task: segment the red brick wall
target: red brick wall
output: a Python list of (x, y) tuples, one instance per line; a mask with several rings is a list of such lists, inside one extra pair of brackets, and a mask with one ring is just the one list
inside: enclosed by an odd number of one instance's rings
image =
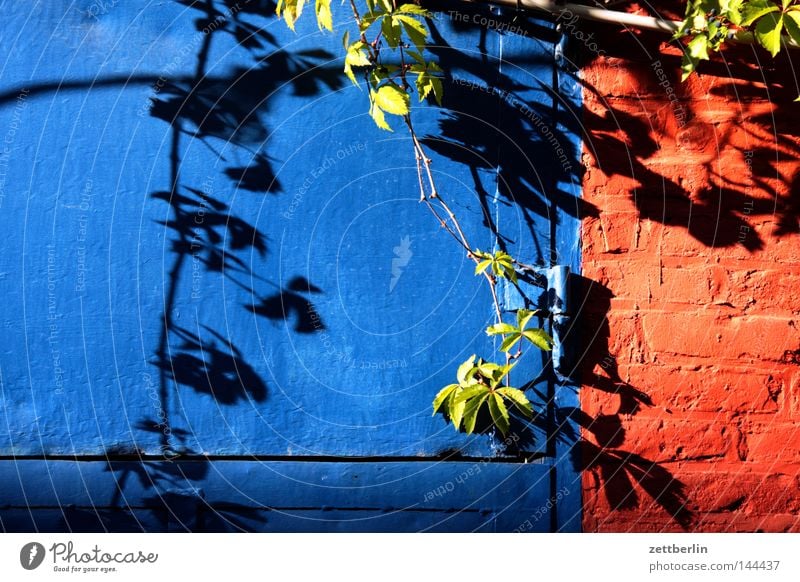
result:
[(584, 196), (598, 211), (583, 222), (583, 256), (587, 290), (584, 331), (590, 340), (584, 361), (581, 422), (584, 433), (584, 530), (589, 531), (800, 531), (800, 238), (797, 233), (800, 204), (800, 104), (791, 103), (798, 92), (785, 61), (774, 63), (766, 55), (766, 79), (751, 48), (734, 49), (687, 83), (679, 83), (679, 54), (660, 36), (637, 35), (595, 27), (601, 54), (584, 67), (586, 130)]

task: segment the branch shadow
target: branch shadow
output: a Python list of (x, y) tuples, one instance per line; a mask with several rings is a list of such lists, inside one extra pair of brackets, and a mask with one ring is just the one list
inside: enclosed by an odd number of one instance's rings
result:
[[(623, 176), (624, 189), (642, 219), (682, 229), (704, 247), (742, 247), (752, 254), (766, 249), (768, 235), (775, 240), (800, 233), (799, 171), (781, 171), (776, 162), (793, 168), (800, 159), (800, 145), (794, 117), (796, 92), (790, 50), (773, 61), (761, 63), (759, 67), (738, 66), (737, 61), (749, 62), (753, 59), (752, 47), (727, 47), (728, 58), (704, 62), (692, 82), (680, 82), (680, 56), (661, 52), (662, 36), (643, 32), (637, 43), (648, 59), (641, 62), (624, 53), (629, 44), (618, 42), (617, 34), (605, 27), (583, 23), (582, 27), (594, 34), (607, 57), (628, 60), (625, 74), (631, 76), (644, 93), (634, 101), (605, 95), (585, 76), (582, 82), (585, 92), (597, 106), (584, 108), (586, 147), (599, 171), (610, 178)], [(709, 121), (706, 101), (693, 99), (691, 84), (700, 80), (709, 87), (709, 96), (733, 100), (731, 123), (723, 117)], [(657, 61), (675, 95), (668, 112), (642, 111), (659, 79), (652, 68)], [(678, 178), (668, 157), (679, 155), (699, 179)], [(661, 171), (658, 161), (664, 155), (668, 171)], [(771, 232), (757, 227), (767, 221), (772, 222)], [(584, 64), (598, 58), (584, 51)]]
[[(107, 506), (90, 508), (67, 507), (63, 510), (61, 531), (69, 531), (74, 533), (102, 531), (108, 533), (161, 531), (178, 532), (245, 532), (257, 530), (266, 520), (264, 508), (227, 501), (223, 503), (212, 503), (206, 500), (202, 488), (203, 482), (211, 472), (211, 461), (202, 458), (189, 461), (153, 461), (135, 457), (116, 460), (118, 451), (108, 449), (105, 455), (107, 459), (105, 471), (112, 474), (116, 485), (111, 501)], [(136, 501), (132, 504), (125, 495), (135, 496)]]
[[(175, 446), (184, 447), (186, 441), (170, 425), (170, 385), (188, 388), (196, 393), (210, 395), (218, 404), (231, 406), (243, 401), (262, 403), (268, 398), (268, 386), (232, 339), (197, 320), (195, 330), (176, 323), (173, 314), (178, 303), (178, 289), (191, 285), (192, 298), (202, 298), (202, 287), (195, 288), (195, 270), (216, 273), (252, 297), (262, 297), (256, 286), (276, 284), (253, 274), (245, 255), (263, 257), (268, 253), (268, 236), (244, 217), (235, 215), (230, 201), (202, 186), (193, 185), (181, 174), (182, 138), (208, 148), (223, 164), (229, 160), (214, 145), (221, 142), (226, 150), (238, 151), (251, 159), (246, 165), (229, 164), (220, 171), (238, 192), (275, 196), (283, 191), (264, 145), (270, 134), (268, 120), (274, 116), (269, 95), (286, 85), (298, 96), (312, 96), (324, 89), (336, 90), (343, 84), (332, 55), (322, 50), (288, 52), (279, 46), (275, 37), (254, 19), (273, 18), (274, 2), (252, 2), (243, 4), (229, 0), (175, 0), (186, 7), (200, 12), (194, 25), (204, 36), (199, 48), (194, 78), (162, 83), (151, 97), (150, 115), (170, 125), (172, 136), (170, 156), (171, 188), (151, 193), (151, 198), (170, 205), (170, 217), (161, 223), (173, 233), (171, 249), (174, 258), (166, 284), (161, 334), (153, 363), (160, 371), (159, 404), (166, 418), (139, 423), (160, 433), (162, 451), (173, 451)], [(309, 333), (322, 325), (318, 312), (306, 295), (323, 291), (298, 276), (276, 295), (263, 296), (259, 305), (243, 305), (249, 312), (289, 324), (292, 318), (298, 319), (293, 328), (297, 333)], [(207, 62), (214, 39), (229, 34), (252, 60), (252, 66), (235, 66), (218, 76), (206, 75)]]
[(661, 464), (629, 451), (625, 450), (626, 434), (622, 420), (636, 415), (645, 407), (653, 407), (653, 402), (647, 393), (623, 380), (620, 376), (616, 357), (609, 350), (610, 331), (607, 316), (611, 308), (612, 290), (599, 283), (578, 275), (571, 275), (570, 283), (573, 305), (581, 306), (576, 310), (570, 331), (574, 341), (580, 338), (577, 353), (581, 354), (575, 371), (583, 390), (594, 390), (619, 396), (619, 405), (614, 413), (592, 416), (581, 408), (559, 408), (556, 413), (561, 419), (557, 426), (569, 426), (568, 418), (584, 431), (577, 445), (571, 451), (571, 461), (576, 470), (591, 474), (612, 511), (635, 509), (654, 504), (658, 505), (685, 531), (692, 525), (693, 515), (689, 508), (685, 485)]
[[(434, 23), (430, 23), (432, 42), (431, 51), (448, 76), (445, 80), (443, 107), (437, 134), (424, 136), (423, 143), (439, 155), (469, 168), (484, 219), (484, 225), (492, 231), (502, 251), (515, 242), (500, 234), (492, 218), (491, 204), (495, 202), (518, 208), (538, 249), (540, 264), (547, 264), (550, 257), (535, 226), (537, 217), (557, 222), (560, 214), (574, 217), (597, 216), (596, 207), (562, 188), (561, 183), (580, 183), (581, 169), (568, 160), (579, 158), (569, 134), (556, 121), (556, 106), (566, 105), (545, 82), (532, 76), (530, 83), (519, 83), (490, 62), (485, 44), (487, 31), (482, 30), (478, 51), (456, 51), (443, 37)], [(557, 38), (555, 31), (530, 20), (515, 21), (513, 17), (490, 14), (499, 26), (513, 24), (523, 35), (552, 42)], [(546, 56), (526, 57), (522, 54), (518, 67), (545, 64)], [(488, 15), (487, 8), (458, 7), (458, 13)], [(496, 184), (496, 192), (488, 192), (480, 175), (491, 175)], [(541, 95), (540, 102), (522, 94), (534, 91)], [(454, 27), (468, 28), (469, 24), (455, 19)], [(486, 112), (491, 112), (494, 121), (490, 122)]]

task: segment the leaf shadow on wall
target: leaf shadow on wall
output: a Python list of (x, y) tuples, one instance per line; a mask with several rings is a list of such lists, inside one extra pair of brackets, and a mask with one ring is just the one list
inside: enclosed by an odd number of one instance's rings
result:
[[(796, 109), (791, 57), (787, 53), (760, 67), (737, 66), (732, 63), (753, 58), (751, 47), (729, 47), (729, 63), (722, 58), (703, 63), (697, 76), (683, 84), (680, 80), (680, 56), (662, 53), (662, 36), (644, 31), (637, 41), (638, 49), (652, 54), (630, 55), (631, 43), (619, 42), (620, 32), (601, 26), (586, 26), (596, 35), (598, 46), (602, 46), (607, 57), (625, 61), (625, 74), (643, 94), (633, 97), (604, 95), (588, 75), (583, 81), (585, 94), (595, 105), (584, 108), (586, 149), (594, 166), (610, 184), (608, 196), (627, 196), (643, 221), (683, 230), (703, 246), (711, 248), (741, 247), (752, 253), (766, 250), (768, 243), (800, 232), (800, 196), (796, 187), (800, 181), (800, 139), (794, 120)], [(727, 112), (709, 121), (709, 104), (693, 97), (701, 80), (711, 96), (725, 97), (736, 104)], [(676, 98), (670, 102), (664, 99), (665, 83)], [(608, 252), (623, 252), (630, 250), (623, 245)], [(590, 62), (598, 57), (589, 53), (583, 56)], [(681, 173), (675, 172), (677, 163), (681, 163)]]
[(580, 358), (574, 365), (575, 381), (587, 390), (616, 396), (616, 411), (591, 416), (581, 408), (558, 408), (556, 425), (569, 429), (570, 425), (566, 420), (571, 419), (584, 431), (584, 435), (569, 435), (579, 443), (572, 451), (572, 462), (577, 470), (588, 474), (591, 487), (604, 497), (612, 511), (629, 510), (659, 507), (683, 530), (691, 527), (693, 516), (685, 485), (672, 474), (662, 463), (626, 450), (626, 434), (624, 422), (654, 404), (647, 393), (620, 378), (617, 359), (609, 350), (611, 337), (607, 315), (610, 310), (613, 293), (609, 288), (590, 279), (574, 274), (569, 277), (573, 304), (579, 306), (567, 334)]
[[(469, 168), (485, 225), (495, 235), (499, 249), (505, 250), (519, 242), (501, 234), (494, 222), (492, 205), (497, 202), (517, 209), (526, 225), (537, 254), (528, 260), (539, 265), (549, 265), (553, 253), (551, 232), (542, 232), (542, 223), (549, 223), (547, 228), (557, 228), (560, 214), (572, 217), (597, 216), (597, 209), (562, 185), (580, 183), (580, 169), (569, 161), (579, 159), (570, 131), (556, 123), (556, 105), (563, 107), (567, 103), (550, 89), (552, 79), (539, 79), (532, 73), (528, 82), (521, 82), (504, 73), (497, 57), (490, 57), (486, 47), (489, 31), (478, 27), (480, 39), (475, 51), (454, 50), (442, 36), (435, 24), (431, 23), (431, 51), (448, 77), (445, 81), (443, 109), (437, 134), (424, 136), (423, 143), (434, 152)], [(513, 16), (488, 13), (489, 7), (468, 8), (458, 5), (459, 14), (481, 14), (499, 25), (514, 26), (523, 30), (525, 36), (555, 43), (558, 36), (552, 29), (528, 20), (516, 21)], [(514, 66), (529, 70), (552, 70), (552, 59), (536, 50), (531, 56), (514, 54)], [(455, 29), (476, 30), (475, 26), (465, 22), (453, 21)], [(497, 190), (487, 191), (488, 181)], [(562, 122), (573, 116), (566, 116), (561, 113)]]
[[(707, 249), (731, 249), (716, 255), (756, 256), (800, 233), (800, 134), (795, 123), (797, 90), (789, 51), (774, 61), (768, 59), (753, 68), (754, 48), (730, 46), (724, 55), (702, 64), (699, 73), (686, 83), (680, 81), (680, 57), (659, 34), (643, 32), (632, 41), (630, 34), (607, 26), (583, 24), (586, 32), (592, 32), (608, 60), (603, 67), (584, 75), (585, 109), (585, 145), (594, 172), (600, 172), (592, 181), (608, 202), (614, 210), (626, 211), (625, 201), (638, 217), (637, 236), (621, 238), (604, 232), (615, 216), (606, 217), (607, 223), (589, 219), (584, 228), (602, 230), (607, 247), (601, 252), (619, 254), (647, 248), (655, 252), (663, 244), (681, 243), (688, 250), (694, 243)], [(649, 506), (628, 492), (638, 482), (640, 490), (656, 493), (666, 488), (666, 503), (658, 502), (683, 530), (693, 524), (695, 507), (682, 484), (674, 480), (664, 465), (618, 450), (626, 444), (624, 421), (651, 404), (620, 378), (615, 357), (609, 353), (608, 341), (596, 337), (582, 368), (588, 398), (593, 398), (592, 390), (619, 395), (619, 411), (594, 418), (576, 410), (576, 418), (593, 442), (583, 441), (579, 462), (591, 478), (590, 487), (604, 493), (610, 509), (636, 509), (646, 512)], [(582, 333), (609, 338), (608, 319), (593, 308), (583, 315)], [(609, 305), (611, 290), (586, 280), (583, 287), (590, 287), (585, 305)], [(620, 78), (627, 86), (617, 85), (612, 65), (622, 63)], [(677, 445), (685, 458), (694, 443), (682, 442)], [(593, 61), (599, 55), (586, 53), (585, 60)], [(638, 236), (638, 231), (651, 233), (648, 238)], [(699, 98), (706, 91), (713, 99)], [(619, 42), (624, 35), (632, 42)]]
[[(171, 187), (150, 196), (171, 206), (171, 217), (162, 223), (173, 232), (172, 251), (174, 258), (166, 286), (161, 333), (154, 364), (160, 371), (160, 404), (167, 416), (154, 426), (162, 428), (162, 449), (189, 455), (193, 450), (186, 435), (170, 430), (169, 412), (173, 410), (170, 384), (210, 396), (219, 404), (230, 406), (243, 402), (264, 402), (268, 395), (267, 385), (230, 336), (197, 321), (189, 325), (177, 325), (172, 316), (179, 301), (179, 291), (192, 286), (195, 269), (218, 274), (251, 297), (260, 297), (261, 305), (243, 305), (251, 313), (291, 325), (292, 318), (298, 318), (293, 331), (307, 334), (323, 325), (308, 294), (323, 291), (304, 279), (303, 291), (294, 278), (286, 290), (251, 271), (247, 260), (268, 255), (268, 236), (245, 217), (235, 215), (232, 202), (196, 181), (197, 177), (180, 173), (183, 142), (197, 142), (211, 150), (224, 165), (228, 158), (214, 149), (216, 144), (224, 144), (225, 151), (235, 151), (251, 159), (250, 164), (225, 166), (220, 172), (240, 194), (276, 196), (283, 190), (272, 167), (272, 159), (264, 147), (270, 133), (267, 120), (274, 114), (268, 95), (286, 85), (298, 96), (314, 96), (324, 88), (334, 90), (343, 85), (338, 67), (328, 64), (334, 57), (323, 50), (289, 52), (279, 47), (275, 38), (257, 21), (272, 18), (275, 6), (272, 2), (249, 2), (176, 0), (187, 7), (202, 11), (194, 25), (203, 34), (194, 77), (163, 84), (152, 98), (151, 116), (170, 124), (172, 139), (170, 154)], [(214, 39), (225, 34), (234, 36), (239, 49), (245, 49), (252, 64), (234, 67), (221, 76), (205, 74)], [(258, 287), (278, 289), (276, 294), (263, 293)]]

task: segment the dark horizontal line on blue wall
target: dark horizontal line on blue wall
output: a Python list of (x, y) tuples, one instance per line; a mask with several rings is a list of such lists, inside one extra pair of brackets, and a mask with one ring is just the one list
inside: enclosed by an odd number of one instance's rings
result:
[[(553, 465), (544, 462), (510, 463), (489, 462), (478, 467), (476, 462), (403, 462), (391, 457), (388, 462), (297, 462), (284, 457), (277, 462), (225, 459), (212, 464), (204, 457), (186, 457), (170, 463), (157, 456), (148, 462), (138, 455), (125, 455), (130, 461), (101, 457), (92, 463), (85, 458), (25, 459), (13, 457), (0, 463), (0, 531), (369, 531), (512, 531), (551, 497)], [(539, 520), (533, 531), (551, 531), (549, 520)]]
[[(439, 513), (469, 513), (487, 515), (497, 511), (496, 509), (484, 508), (463, 508), (459, 507), (445, 508), (437, 508), (386, 506), (381, 507), (375, 506), (356, 507), (344, 506), (254, 506), (247, 509), (254, 511), (312, 511), (316, 512), (337, 511), (357, 511), (387, 513), (392, 512)], [(102, 505), (80, 505), (76, 504), (60, 505), (35, 505), (28, 506), (0, 505), (0, 510), (47, 510), (63, 508), (73, 510), (85, 510), (89, 511), (96, 510), (128, 512), (132, 510), (160, 509), (166, 506), (150, 502), (152, 503), (139, 505), (132, 503), (123, 507)], [(211, 503), (203, 502), (198, 506), (222, 511), (241, 508), (235, 504), (220, 502)]]
[(32, 455), (0, 456), (0, 462), (27, 461), (50, 461), (95, 462), (101, 461), (116, 462), (163, 462), (167, 463), (198, 462), (254, 461), (275, 462), (342, 463), (401, 463), (418, 462), (422, 463), (439, 462), (457, 462), (507, 464), (543, 463), (548, 457), (541, 453), (534, 453), (525, 456), (503, 457), (484, 457), (453, 455), (421, 456), (376, 456), (362, 457), (340, 456), (281, 456), (259, 455), (182, 455), (170, 458), (157, 455), (122, 454), (104, 455)]

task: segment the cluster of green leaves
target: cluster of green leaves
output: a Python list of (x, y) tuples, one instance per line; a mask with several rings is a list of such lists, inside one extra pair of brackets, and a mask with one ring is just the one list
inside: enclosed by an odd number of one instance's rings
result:
[(503, 435), (507, 435), (510, 427), (510, 419), (509, 406), (530, 419), (533, 415), (532, 406), (522, 390), (503, 384), (515, 364), (502, 365), (491, 362), (485, 362), (474, 355), (460, 365), (457, 372), (457, 383), (446, 386), (436, 396), (433, 403), (433, 414), (443, 411), (457, 430), (463, 429), (468, 435), (474, 431), (479, 412), (486, 404), (493, 422)]
[[(296, 22), (301, 15), (306, 2), (303, 0), (278, 0), (276, 8), (276, 12), (278, 16), (283, 18), (290, 29), (294, 32)], [(317, 23), (320, 29), (333, 30), (333, 21), (330, 0), (315, 0), (315, 10)]]
[[(367, 12), (361, 19), (360, 32), (362, 39), (347, 46), (347, 54), (351, 55), (351, 50), (373, 50), (367, 75), (370, 99), (370, 114), (378, 127), (391, 132), (391, 127), (386, 121), (385, 114), (404, 116), (410, 113), (410, 86), (407, 81), (408, 74), (416, 76), (415, 85), (420, 102), (432, 94), (437, 102), (441, 104), (443, 89), (442, 80), (439, 75), (442, 71), (435, 62), (426, 60), (424, 54), (429, 32), (425, 19), (432, 16), (430, 12), (415, 4), (403, 4), (395, 8), (390, 0), (366, 0)], [(383, 64), (381, 43), (385, 43), (388, 48), (397, 51), (400, 62), (396, 64)], [(359, 85), (352, 71), (352, 66), (345, 62), (345, 72), (354, 84)], [(362, 38), (373, 30), (378, 31), (374, 41), (368, 44)], [(406, 57), (410, 57), (413, 62), (406, 62)], [(348, 34), (343, 42), (348, 43)], [(359, 62), (363, 63), (364, 59), (360, 57)]]
[[(355, 72), (363, 73), (369, 88), (369, 112), (376, 125), (382, 129), (392, 131), (385, 114), (404, 116), (409, 115), (411, 85), (408, 81), (409, 76), (415, 77), (414, 85), (420, 102), (431, 96), (441, 105), (443, 93), (442, 70), (434, 61), (425, 59), (426, 44), (430, 34), (425, 20), (433, 15), (427, 10), (415, 4), (407, 3), (396, 6), (392, 0), (366, 0), (363, 13), (359, 12), (355, 4), (351, 4), (358, 31), (358, 39), (351, 41), (350, 30), (345, 31), (343, 38), (345, 53), (344, 73), (355, 85), (361, 87)], [(305, 0), (278, 0), (277, 12), (292, 30), (303, 9)], [(333, 19), (329, 0), (316, 0), (317, 25), (321, 29), (333, 30)], [(390, 65), (384, 57), (387, 48), (389, 55), (397, 55)]]
[(513, 258), (504, 251), (498, 251), (491, 253), (477, 250), (473, 253), (479, 260), (476, 266), (475, 273), (476, 275), (484, 273), (490, 267), (493, 274), (497, 277), (508, 279), (515, 283), (517, 282), (517, 276)]
[(675, 35), (676, 39), (688, 38), (683, 57), (682, 68), (684, 80), (695, 71), (700, 61), (709, 59), (709, 53), (717, 51), (733, 36), (752, 34), (756, 42), (766, 49), (773, 57), (777, 55), (783, 43), (787, 41), (800, 45), (800, 3), (796, 0), (688, 0), (685, 17)]
[[(508, 434), (510, 423), (509, 405), (526, 417), (532, 417), (532, 407), (523, 391), (509, 385), (509, 375), (516, 363), (499, 364), (478, 359), (476, 363), (474, 354), (457, 369), (457, 383), (446, 386), (435, 397), (433, 403), (433, 415), (442, 411), (457, 430), (463, 429), (468, 435), (474, 431), (478, 413), (485, 404), (488, 408), (493, 423), (504, 436)], [(487, 328), (487, 334), (504, 336), (500, 351), (507, 353), (524, 338), (538, 348), (547, 351), (552, 350), (553, 340), (542, 328), (528, 328), (529, 323), (538, 312), (520, 308), (516, 313), (516, 325), (502, 322), (497, 323)], [(521, 352), (521, 346), (516, 354), (517, 358)]]
[(538, 348), (544, 351), (551, 351), (553, 344), (553, 340), (551, 336), (541, 328), (528, 328), (528, 324), (538, 312), (538, 310), (519, 309), (516, 313), (516, 325), (503, 322), (497, 323), (487, 328), (486, 333), (491, 336), (496, 335), (500, 335), (504, 338), (500, 348), (501, 351), (507, 353), (524, 338)]

